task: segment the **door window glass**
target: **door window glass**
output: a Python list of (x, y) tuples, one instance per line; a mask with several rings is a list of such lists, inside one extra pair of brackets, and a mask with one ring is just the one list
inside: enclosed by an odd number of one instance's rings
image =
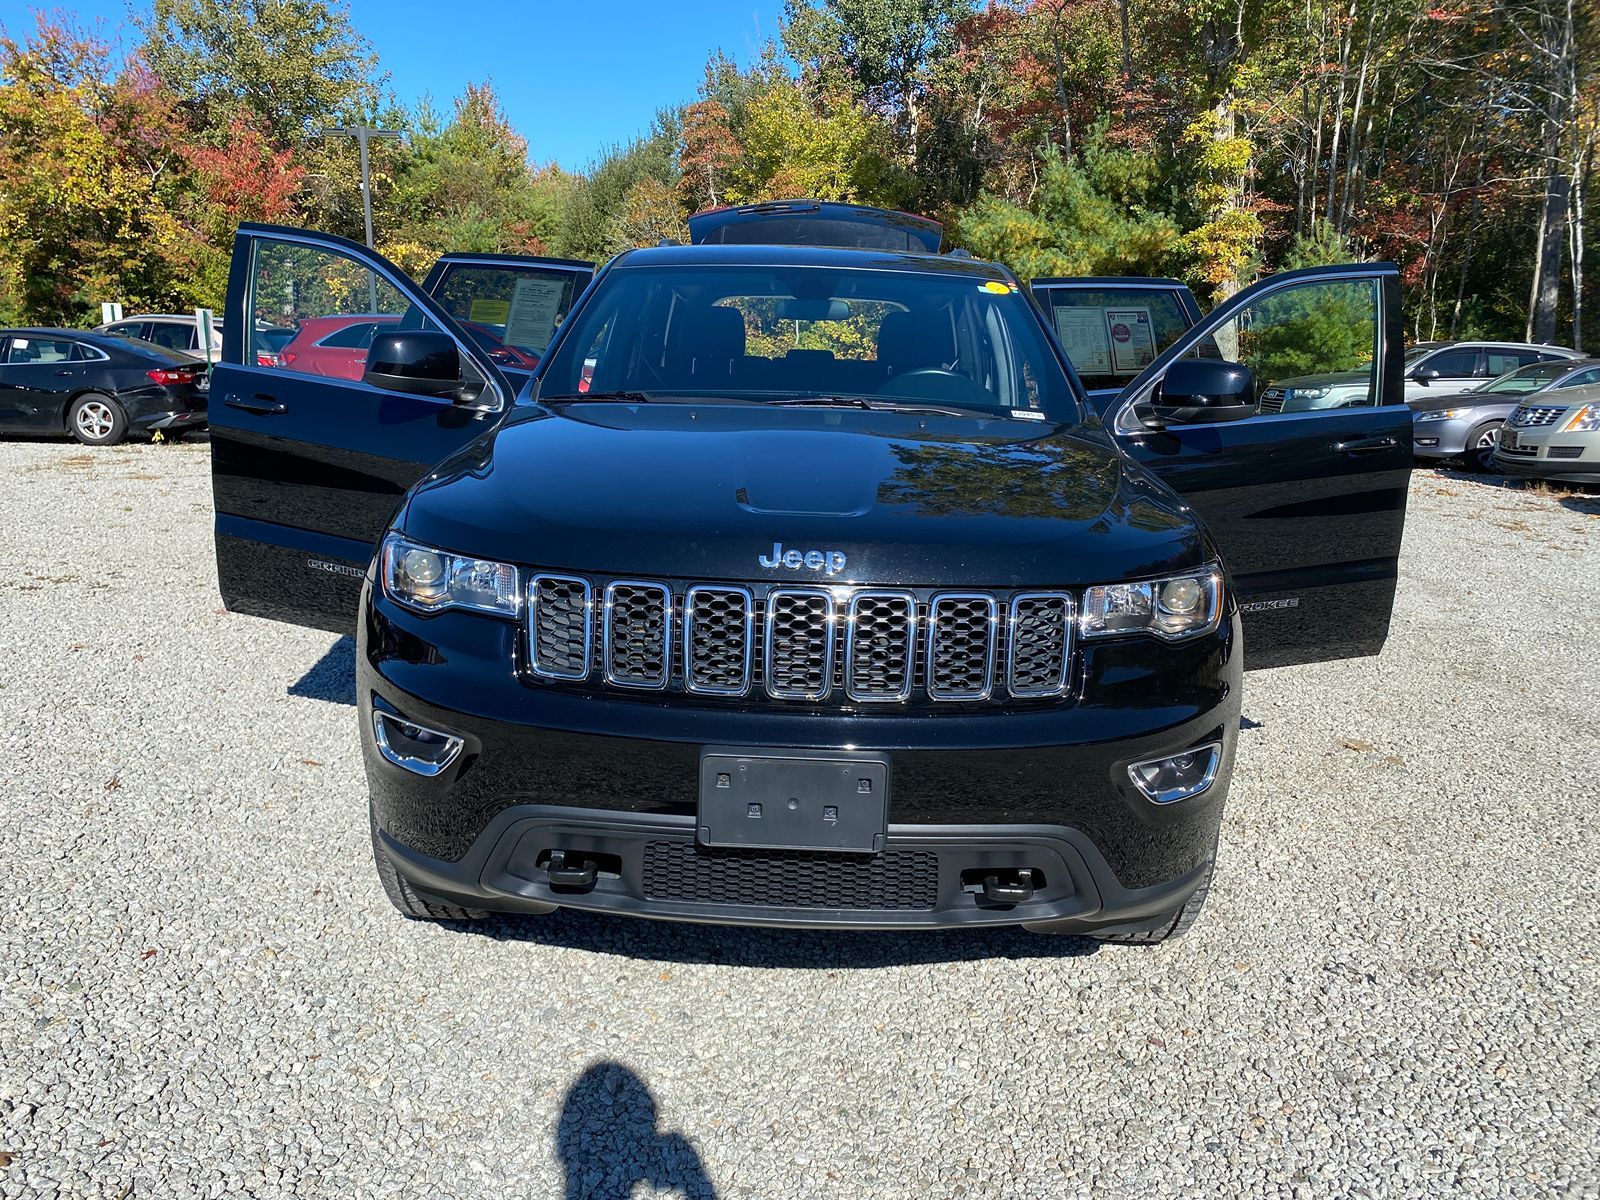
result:
[(194, 328), (190, 325), (168, 322), (149, 322), (144, 340), (168, 349), (177, 350), (188, 350), (194, 346)]
[(1258, 415), (1371, 406), (1377, 402), (1376, 357), (1381, 326), (1377, 282), (1372, 280), (1340, 281), (1310, 281), (1269, 293), (1215, 327), (1186, 357), (1217, 357), (1248, 366), (1254, 379)]
[(1120, 388), (1143, 370), (1155, 356), (1173, 344), (1192, 326), (1188, 313), (1176, 292), (1155, 288), (1126, 288), (1089, 289), (1044, 286), (1034, 292), (1045, 309), (1061, 343), (1086, 389)]
[(1546, 357), (1535, 351), (1511, 351), (1490, 349), (1485, 352), (1486, 365), (1485, 370), (1487, 377), (1494, 378), (1507, 372), (1532, 364), (1546, 361)]
[(449, 263), (430, 293), (483, 349), (503, 365), (532, 369), (536, 364), (590, 278), (587, 270), (568, 270), (527, 265), (496, 265)]
[[(362, 382), (366, 368), (367, 348), (381, 329), (434, 329), (438, 327), (396, 286), (358, 260), (340, 252), (297, 243), (265, 239), (256, 241), (245, 313), (249, 328), (276, 327), (294, 332), (275, 354), (252, 349), (253, 364), (269, 369), (350, 382)], [(486, 378), (462, 355), (461, 401), (472, 404), (489, 388)]]
[(20, 365), (64, 363), (72, 359), (74, 344), (67, 341), (19, 336), (12, 336), (6, 361), (10, 365)]
[(1441, 377), (1456, 378), (1469, 378), (1475, 375), (1478, 354), (1476, 350), (1468, 348), (1443, 351), (1426, 359), (1418, 365), (1420, 369), (1437, 372)]

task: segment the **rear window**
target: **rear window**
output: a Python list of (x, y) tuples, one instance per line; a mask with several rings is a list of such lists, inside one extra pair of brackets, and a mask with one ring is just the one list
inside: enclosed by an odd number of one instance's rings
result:
[(1034, 292), (1050, 319), (1060, 341), (1086, 389), (1118, 389), (1142, 371), (1162, 351), (1179, 339), (1191, 326), (1190, 317), (1178, 293), (1154, 288), (1094, 289), (1039, 287)]
[(994, 413), (1024, 410), (1071, 422), (1078, 415), (1066, 376), (1049, 347), (1028, 300), (1010, 284), (965, 272), (934, 273), (804, 266), (613, 268), (553, 357), (540, 386), (546, 400), (638, 391), (660, 398), (730, 397), (736, 399), (885, 398)]
[(689, 219), (691, 241), (697, 244), (792, 245), (881, 250), (917, 253), (939, 253), (943, 229), (937, 222), (904, 213), (879, 209), (852, 209), (847, 206), (782, 202), (753, 209), (725, 209), (699, 214)]

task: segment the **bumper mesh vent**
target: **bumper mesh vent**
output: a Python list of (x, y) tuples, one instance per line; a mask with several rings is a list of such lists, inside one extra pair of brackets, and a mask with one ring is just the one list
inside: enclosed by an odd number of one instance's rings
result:
[(986, 698), (992, 691), (998, 605), (992, 596), (976, 594), (947, 594), (933, 598), (929, 625), (927, 664), (927, 691), (932, 698), (944, 700), (978, 700)]
[(660, 689), (667, 685), (670, 671), (670, 594), (664, 586), (648, 582), (618, 581), (607, 586), (605, 609), (605, 671), (608, 682), (623, 686)]
[(709, 849), (690, 842), (652, 841), (645, 847), (643, 892), (647, 898), (660, 901), (800, 909), (840, 909), (894, 911), (933, 910), (938, 900), (938, 858), (932, 851), (892, 850), (871, 857), (807, 852)]

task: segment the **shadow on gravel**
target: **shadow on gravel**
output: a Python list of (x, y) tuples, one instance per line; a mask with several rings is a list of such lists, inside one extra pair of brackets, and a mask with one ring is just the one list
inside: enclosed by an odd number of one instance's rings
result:
[(1561, 496), (1559, 501), (1563, 507), (1582, 514), (1594, 516), (1600, 515), (1600, 494), (1569, 493)]
[(355, 673), (355, 642), (353, 637), (346, 636), (338, 639), (321, 658), (287, 689), (289, 695), (299, 697), (352, 706), (356, 704)]
[(564, 1167), (566, 1200), (630, 1200), (636, 1184), (644, 1183), (653, 1191), (672, 1190), (691, 1200), (715, 1200), (716, 1193), (697, 1150), (680, 1132), (658, 1130), (658, 1103), (646, 1084), (628, 1067), (608, 1060), (589, 1067), (575, 1082), (564, 1099), (556, 1131), (557, 1153)]
[(1016, 928), (975, 929), (970, 931), (904, 931), (791, 930), (687, 924), (559, 910), (547, 916), (494, 915), (486, 920), (454, 924), (461, 933), (509, 941), (603, 953), (651, 961), (758, 968), (849, 970), (993, 959), (1077, 958), (1095, 954), (1101, 943), (1083, 937), (1035, 934)]

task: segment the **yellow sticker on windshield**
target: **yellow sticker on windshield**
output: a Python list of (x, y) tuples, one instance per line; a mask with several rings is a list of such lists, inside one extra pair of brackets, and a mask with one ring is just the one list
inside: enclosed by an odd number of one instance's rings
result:
[(1011, 285), (1003, 282), (990, 280), (981, 285), (982, 289), (993, 294), (997, 294), (1002, 295), (1009, 294), (1015, 290)]
[(503, 300), (474, 298), (469, 305), (468, 319), (476, 323), (494, 325), (504, 325), (507, 321), (510, 309), (510, 302)]

